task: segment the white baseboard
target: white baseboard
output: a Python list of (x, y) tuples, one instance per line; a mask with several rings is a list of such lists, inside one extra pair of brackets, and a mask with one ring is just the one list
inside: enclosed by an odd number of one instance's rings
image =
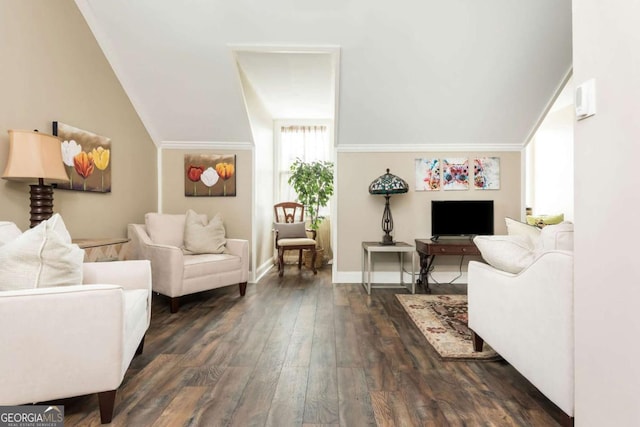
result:
[(270, 269), (274, 267), (273, 261), (270, 259), (258, 267), (255, 272), (253, 281), (250, 282), (252, 283), (257, 283)]

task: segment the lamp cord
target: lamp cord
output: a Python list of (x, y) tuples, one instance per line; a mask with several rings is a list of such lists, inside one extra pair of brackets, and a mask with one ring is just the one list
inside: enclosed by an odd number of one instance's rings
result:
[(431, 279), (431, 283), (439, 285), (451, 285), (451, 284), (462, 276), (462, 266), (465, 256), (466, 255), (462, 255), (460, 261), (459, 268), (459, 272), (457, 276), (450, 281), (446, 283), (441, 283), (434, 279), (431, 273), (433, 271), (434, 267), (433, 263), (430, 265), (429, 270), (427, 273)]

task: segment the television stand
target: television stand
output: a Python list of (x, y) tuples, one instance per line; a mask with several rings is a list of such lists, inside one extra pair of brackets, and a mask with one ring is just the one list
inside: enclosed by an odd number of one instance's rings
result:
[(415, 239), (416, 249), (419, 255), (420, 261), (420, 269), (419, 276), (417, 283), (424, 286), (426, 294), (431, 292), (428, 281), (428, 274), (431, 267), (436, 256), (454, 255), (458, 256), (469, 255), (480, 255), (480, 252), (471, 238), (456, 238), (454, 239)]

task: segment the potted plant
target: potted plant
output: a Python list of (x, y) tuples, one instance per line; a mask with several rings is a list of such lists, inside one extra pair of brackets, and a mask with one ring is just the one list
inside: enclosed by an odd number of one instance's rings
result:
[[(320, 208), (327, 206), (329, 200), (334, 191), (333, 182), (333, 162), (321, 161), (305, 162), (297, 158), (290, 167), (291, 175), (288, 182), (297, 194), (299, 202), (305, 206), (306, 213), (310, 220), (310, 228), (316, 232), (324, 218), (319, 215)], [(318, 252), (316, 267), (322, 265), (322, 252)]]

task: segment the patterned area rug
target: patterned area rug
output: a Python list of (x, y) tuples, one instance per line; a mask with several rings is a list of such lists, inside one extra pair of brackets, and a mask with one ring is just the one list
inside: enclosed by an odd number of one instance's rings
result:
[(472, 335), (468, 325), (467, 295), (419, 295), (399, 294), (395, 295), (418, 328), (443, 359), (448, 360), (478, 360), (489, 361), (501, 359), (499, 355), (485, 342), (482, 352), (473, 352)]

